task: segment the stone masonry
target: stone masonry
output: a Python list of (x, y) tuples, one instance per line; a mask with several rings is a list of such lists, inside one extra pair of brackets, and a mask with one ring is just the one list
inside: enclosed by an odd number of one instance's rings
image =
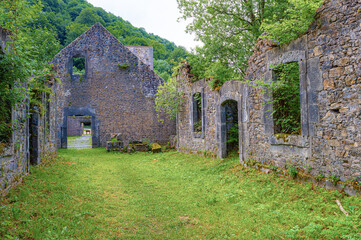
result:
[[(250, 59), (245, 80), (252, 81), (256, 79), (267, 81), (273, 81), (275, 74), (271, 66), (291, 62), (298, 62), (300, 79), (301, 115), (301, 134), (279, 137), (274, 134), (272, 117), (268, 114), (272, 111), (272, 105), (268, 103), (269, 94), (265, 94), (259, 89), (242, 82), (226, 82), (219, 92), (210, 90), (205, 79), (191, 84), (188, 79), (187, 68), (183, 68), (178, 80), (184, 83), (182, 89), (185, 98), (185, 102), (178, 117), (177, 135), (178, 139), (178, 149), (186, 151), (205, 151), (215, 154), (220, 157), (224, 156), (224, 141), (222, 135), (222, 110), (221, 105), (224, 100), (230, 98), (236, 100), (238, 104), (240, 147), (240, 161), (244, 162), (256, 160), (262, 164), (270, 164), (283, 168), (292, 165), (309, 172), (313, 175), (328, 177), (337, 176), (343, 181), (361, 180), (361, 24), (361, 2), (352, 0), (326, 0), (317, 12), (316, 19), (304, 35), (290, 43), (279, 47), (273, 46), (270, 42), (259, 40)], [(203, 92), (205, 126), (203, 136), (198, 138), (192, 131), (192, 110), (191, 97), (194, 92)]]
[[(169, 141), (169, 136), (175, 133), (175, 121), (167, 121), (160, 123), (157, 119), (154, 100), (158, 86), (164, 81), (152, 71), (152, 55), (149, 48), (127, 47), (122, 44), (108, 31), (104, 27), (97, 23), (57, 54), (53, 60), (55, 70), (62, 83), (57, 90), (58, 103), (58, 121), (57, 125), (58, 137), (58, 147), (67, 148), (67, 117), (72, 115), (81, 116), (90, 116), (92, 124), (92, 147), (105, 146), (113, 133), (122, 133), (125, 142), (147, 139), (153, 142), (165, 143)], [(81, 76), (72, 73), (73, 57), (85, 57), (85, 74)], [(142, 59), (136, 56), (144, 53)]]
[(91, 125), (91, 117), (89, 116), (68, 116), (67, 123), (67, 136), (82, 136), (84, 129), (84, 124), (88, 124)]
[[(11, 187), (20, 181), (22, 177), (28, 173), (30, 164), (36, 165), (39, 164), (47, 158), (52, 157), (56, 154), (55, 135), (55, 112), (56, 96), (55, 94), (51, 95), (41, 92), (40, 91), (39, 97), (44, 107), (42, 114), (35, 111), (33, 113), (34, 107), (30, 112), (29, 107), (29, 100), (25, 97), (23, 101), (25, 104), (16, 105), (12, 110), (12, 115), (13, 131), (9, 142), (4, 147), (3, 143), (0, 150), (0, 194), (6, 194)], [(0, 41), (1, 51), (7, 55), (7, 49), (6, 44), (11, 42), (8, 31), (0, 27)], [(26, 88), (26, 83), (19, 83), (19, 84)], [(50, 87), (51, 87), (55, 84), (54, 81)]]

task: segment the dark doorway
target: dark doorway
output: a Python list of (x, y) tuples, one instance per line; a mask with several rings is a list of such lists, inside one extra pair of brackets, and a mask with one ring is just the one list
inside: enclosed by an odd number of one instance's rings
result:
[(222, 157), (227, 157), (234, 154), (238, 156), (239, 150), (239, 135), (238, 112), (238, 102), (234, 100), (225, 100), (221, 105), (221, 127)]

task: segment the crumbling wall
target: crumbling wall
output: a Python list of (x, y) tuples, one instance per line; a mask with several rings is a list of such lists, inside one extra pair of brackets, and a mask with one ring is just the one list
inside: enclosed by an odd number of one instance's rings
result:
[[(184, 66), (176, 79), (181, 83), (178, 91), (182, 92), (184, 101), (181, 104), (177, 118), (177, 148), (181, 151), (206, 154), (212, 156), (225, 157), (226, 154), (224, 150), (225, 139), (222, 136), (224, 129), (222, 133), (221, 104), (228, 100), (235, 100), (238, 104), (238, 121), (240, 124), (240, 136), (243, 136), (243, 123), (247, 114), (244, 107), (244, 99), (245, 85), (239, 81), (229, 81), (225, 83), (219, 91), (212, 90), (207, 81), (205, 79), (192, 83), (191, 79), (188, 74), (189, 66)], [(201, 93), (202, 101), (202, 116), (203, 114), (202, 123), (203, 127), (201, 133), (194, 132), (193, 125), (193, 103), (192, 96), (197, 92)], [(240, 140), (240, 158), (243, 158), (243, 142)]]
[(361, 99), (361, 72), (359, 67), (361, 56), (360, 36), (361, 32), (361, 15), (359, 11), (361, 3), (349, 0), (345, 1), (327, 0), (318, 11), (315, 21), (305, 35), (289, 44), (279, 47), (273, 47), (270, 42), (259, 41), (254, 54), (250, 59), (247, 80), (262, 79), (266, 81), (272, 77), (272, 65), (288, 62), (298, 61), (300, 66), (301, 106), (301, 113), (302, 134), (298, 136), (290, 136), (285, 139), (277, 139), (274, 135), (267, 111), (269, 107), (265, 103), (265, 96), (258, 90), (251, 87), (248, 102), (250, 117), (248, 125), (249, 133), (249, 144), (248, 148), (249, 158), (255, 158), (262, 162), (274, 164), (281, 167), (291, 164), (306, 171), (310, 171), (314, 175), (322, 175), (326, 177), (338, 176), (343, 181), (355, 179), (361, 176), (361, 143), (360, 125), (361, 117), (360, 113)]
[[(87, 115), (92, 117), (92, 139), (93, 147), (104, 146), (113, 133), (121, 133), (126, 141), (147, 139), (153, 142), (168, 143), (170, 135), (175, 135), (175, 122), (166, 120), (163, 124), (159, 122), (154, 108), (154, 100), (158, 86), (164, 81), (127, 48), (123, 45), (108, 31), (98, 23), (92, 27), (57, 54), (53, 61), (57, 73), (62, 82), (62, 86), (57, 91), (59, 100), (58, 111), (58, 146), (65, 148), (67, 132), (67, 117), (73, 115)], [(72, 57), (84, 56), (85, 60), (85, 74), (81, 76), (72, 74)]]
[(37, 165), (52, 158), (56, 156), (56, 151), (57, 147), (56, 142), (56, 106), (57, 102), (55, 89), (56, 89), (57, 82), (53, 78), (52, 81), (48, 83), (48, 87), (52, 90), (52, 93), (40, 92), (41, 103), (41, 107), (36, 105), (31, 105), (30, 112), (29, 136), (30, 146), (30, 163), (33, 165)]
[[(29, 111), (29, 100), (25, 93), (24, 94), (23, 104), (19, 104), (13, 107), (12, 112), (12, 123), (13, 129), (9, 144), (0, 144), (0, 194), (6, 194), (13, 185), (18, 183), (28, 172), (30, 163), (36, 165), (47, 158), (54, 157), (56, 153), (56, 133), (55, 128), (56, 106), (56, 93), (50, 94), (42, 92), (40, 94), (43, 108), (42, 115), (39, 110), (36, 115)], [(0, 45), (3, 50), (8, 42), (12, 40), (9, 37), (9, 32), (1, 28), (0, 29)], [(19, 83), (17, 85), (23, 89), (27, 88), (26, 83)], [(55, 86), (51, 88), (55, 89)]]
[[(239, 116), (241, 142), (240, 147), (240, 161), (244, 163), (256, 161), (264, 165), (273, 165), (283, 168), (297, 168), (316, 176), (321, 176), (331, 178), (339, 178), (343, 181), (361, 180), (361, 72), (360, 68), (361, 56), (361, 2), (352, 0), (326, 0), (322, 6), (317, 12), (316, 19), (304, 35), (290, 43), (279, 47), (273, 46), (271, 42), (259, 40), (250, 59), (245, 78), (249, 87), (240, 83), (229, 88), (230, 83), (226, 83), (219, 92), (210, 90), (204, 80), (194, 83), (187, 81), (187, 73), (185, 69), (178, 78), (181, 83), (185, 101), (178, 116), (178, 149), (193, 151), (201, 150), (209, 151), (222, 158), (222, 135), (220, 117), (217, 118), (217, 111), (222, 103), (222, 95), (232, 94), (242, 100), (241, 106), (242, 110)], [(300, 135), (275, 134), (273, 119), (271, 115), (273, 105), (269, 102), (270, 94), (254, 86), (251, 82), (255, 80), (271, 81), (275, 78), (274, 65), (282, 64), (291, 62), (298, 62), (299, 70), (301, 114), (301, 131)], [(204, 138), (197, 138), (192, 135), (191, 121), (192, 111), (190, 100), (193, 92), (203, 88), (206, 111), (206, 124)]]
[(149, 66), (150, 69), (153, 70), (153, 47), (143, 46), (124, 46), (128, 49), (134, 54), (138, 57), (138, 59), (148, 66)]
[[(29, 166), (28, 157), (29, 152), (28, 137), (28, 125), (27, 112), (28, 108), (26, 104), (16, 105), (16, 106), (12, 108), (12, 119), (13, 127), (12, 136), (9, 136), (10, 140), (8, 143), (0, 143), (0, 193), (7, 192), (13, 184), (17, 182), (28, 170), (28, 164)], [(6, 54), (8, 50), (6, 46), (11, 40), (10, 37), (10, 33), (6, 29), (0, 28), (0, 41), (1, 51)], [(25, 98), (23, 102), (28, 102)]]

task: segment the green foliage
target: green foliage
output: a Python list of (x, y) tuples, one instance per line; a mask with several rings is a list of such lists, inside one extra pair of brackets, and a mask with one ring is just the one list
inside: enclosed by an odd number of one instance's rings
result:
[[(55, 46), (56, 52), (65, 46), (70, 43), (87, 30), (97, 22), (101, 23), (106, 28), (125, 45), (152, 46), (154, 51), (153, 55), (156, 60), (164, 60), (173, 67), (178, 64), (178, 62), (186, 57), (188, 53), (183, 47), (179, 47), (167, 40), (153, 34), (148, 33), (142, 28), (136, 28), (127, 21), (92, 5), (86, 1), (82, 0), (43, 0), (41, 5), (37, 4), (37, 0), (22, 0), (24, 3), (28, 2), (31, 6), (40, 6), (41, 14), (33, 15), (38, 20), (34, 21), (30, 21), (29, 29), (35, 29), (39, 28), (48, 30), (60, 43), (59, 47)], [(163, 72), (158, 70), (158, 74), (167, 78), (167, 71)], [(172, 65), (172, 61), (177, 62)]]
[(264, 38), (275, 40), (279, 44), (287, 42), (295, 38), (301, 33), (305, 32), (313, 18), (316, 9), (324, 0), (255, 0), (251, 1), (237, 0), (226, 0), (222, 1), (210, 0), (177, 0), (183, 19), (190, 19), (191, 23), (188, 26), (187, 31), (195, 34), (197, 39), (204, 43), (203, 47), (196, 48), (193, 54), (197, 56), (190, 56), (188, 60), (192, 68), (192, 73), (199, 79), (213, 77), (212, 87), (216, 88), (222, 85), (227, 80), (234, 79), (234, 75), (237, 75), (239, 80), (244, 75), (248, 65), (248, 61), (257, 38), (265, 31), (271, 33)]
[(157, 113), (157, 116), (160, 121), (164, 121), (166, 118), (175, 119), (179, 109), (180, 105), (182, 102), (182, 94), (178, 89), (178, 84), (179, 84), (174, 77), (173, 77), (168, 80), (169, 81), (162, 83), (164, 84), (159, 85), (155, 100), (155, 109)]
[(239, 128), (238, 124), (235, 124), (231, 127), (230, 127), (227, 138), (227, 141), (226, 142), (235, 146), (238, 146), (239, 140)]
[(212, 89), (219, 89), (223, 84), (225, 82), (231, 80), (233, 80), (240, 79), (235, 76), (236, 74), (232, 71), (228, 65), (217, 62), (214, 62), (206, 69), (205, 73), (205, 77), (210, 79), (209, 84)]
[(171, 66), (167, 61), (159, 59), (159, 60), (154, 59), (153, 63), (153, 67), (155, 72), (156, 73), (166, 81), (168, 81), (170, 78), (172, 73), (171, 70)]
[(307, 31), (310, 23), (314, 20), (314, 16), (316, 12), (316, 9), (320, 7), (324, 0), (288, 0), (289, 5), (281, 19), (273, 17), (266, 18), (262, 24), (261, 29), (268, 34), (261, 37), (270, 40), (276, 45), (279, 45), (290, 42), (298, 37), (303, 33)]
[(273, 68), (275, 77), (274, 81), (265, 82), (257, 79), (256, 80), (248, 81), (249, 86), (260, 89), (263, 94), (268, 93), (272, 96), (265, 104), (273, 104), (272, 118), (274, 122), (274, 134), (300, 134), (301, 128), (301, 109), (300, 104), (299, 71), (298, 62), (292, 62), (278, 65)]
[(320, 181), (324, 179), (326, 177), (321, 173), (319, 174), (315, 177), (316, 181)]
[(327, 179), (333, 183), (334, 186), (335, 184), (335, 187), (340, 180), (339, 176), (335, 175), (332, 176), (328, 177)]
[(296, 179), (298, 175), (299, 171), (296, 166), (292, 165), (288, 166), (288, 172), (290, 176), (294, 179)]
[(273, 113), (274, 127), (274, 133), (296, 134), (300, 134), (301, 128), (301, 115), (300, 96), (299, 67), (298, 62), (293, 62), (279, 65), (274, 68), (274, 70), (276, 77), (274, 87), (272, 90)]
[(128, 68), (130, 65), (131, 64), (122, 63), (124, 64), (118, 64), (119, 69), (123, 70)]
[(81, 75), (85, 74), (85, 57), (74, 57), (73, 60), (73, 75)]
[(211, 62), (205, 57), (200, 54), (193, 54), (188, 54), (187, 60), (191, 68), (190, 73), (194, 75), (193, 82), (204, 78), (209, 80), (208, 83), (212, 89), (218, 89), (222, 86), (224, 82), (231, 80), (239, 80), (240, 76), (229, 64), (220, 62)]
[[(0, 64), (1, 80), (0, 87), (1, 111), (0, 136), (2, 141), (9, 135), (11, 130), (17, 122), (11, 123), (11, 109), (18, 107), (16, 106), (26, 103), (25, 99), (28, 93), (30, 100), (30, 106), (38, 105), (38, 110), (41, 110), (42, 102), (41, 95), (45, 92), (50, 93), (50, 88), (47, 86), (54, 81), (54, 77), (51, 71), (51, 67), (48, 63), (59, 49), (59, 44), (51, 30), (41, 26), (40, 22), (46, 25), (46, 21), (42, 19), (41, 10), (43, 6), (40, 2), (35, 1), (30, 5), (24, 0), (5, 0), (0, 2), (0, 26), (10, 30), (11, 39), (6, 54), (1, 55)], [(27, 84), (22, 83), (27, 81)]]
[(192, 105), (196, 108), (192, 110), (195, 112), (193, 114), (193, 131), (196, 132), (202, 132), (202, 96), (200, 92), (198, 92), (193, 95), (193, 100), (192, 100), (194, 104)]

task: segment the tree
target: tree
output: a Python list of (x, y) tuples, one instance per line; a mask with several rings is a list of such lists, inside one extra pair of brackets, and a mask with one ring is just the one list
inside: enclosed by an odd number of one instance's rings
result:
[(179, 84), (173, 76), (169, 81), (162, 83), (164, 84), (159, 85), (155, 100), (155, 109), (157, 113), (158, 120), (163, 121), (165, 120), (165, 118), (175, 119), (178, 112), (178, 109), (182, 100), (182, 94), (177, 88), (177, 84)]
[(261, 30), (269, 34), (262, 37), (264, 38), (273, 41), (274, 44), (280, 45), (291, 41), (297, 38), (297, 37), (308, 29), (310, 23), (313, 19), (315, 14), (315, 10), (321, 5), (324, 0), (288, 0), (291, 7), (288, 8), (284, 13), (284, 17), (281, 19), (274, 19), (270, 17), (264, 20), (261, 27)]
[[(187, 26), (187, 31), (195, 33), (197, 39), (204, 43), (204, 47), (196, 49), (196, 54), (202, 56), (202, 60), (209, 68), (215, 62), (227, 67), (238, 74), (244, 74), (247, 67), (247, 62), (256, 40), (262, 33), (264, 29), (271, 32), (270, 36), (275, 36), (272, 32), (272, 26), (282, 19), (284, 26), (290, 20), (294, 22), (298, 20), (302, 26), (307, 26), (311, 20), (310, 17), (314, 15), (316, 9), (323, 0), (225, 0), (221, 1), (215, 0), (177, 0), (180, 11), (183, 15), (183, 19), (190, 19), (193, 21)], [(297, 28), (292, 33), (283, 31), (282, 34), (287, 34), (291, 33), (292, 37), (287, 39), (288, 41), (297, 37), (300, 32)], [(308, 13), (313, 13), (306, 16), (300, 14), (295, 14), (299, 9), (303, 9)], [(262, 28), (264, 22), (268, 23)], [(294, 27), (298, 28), (299, 24)], [(304, 27), (300, 29), (303, 31)]]

